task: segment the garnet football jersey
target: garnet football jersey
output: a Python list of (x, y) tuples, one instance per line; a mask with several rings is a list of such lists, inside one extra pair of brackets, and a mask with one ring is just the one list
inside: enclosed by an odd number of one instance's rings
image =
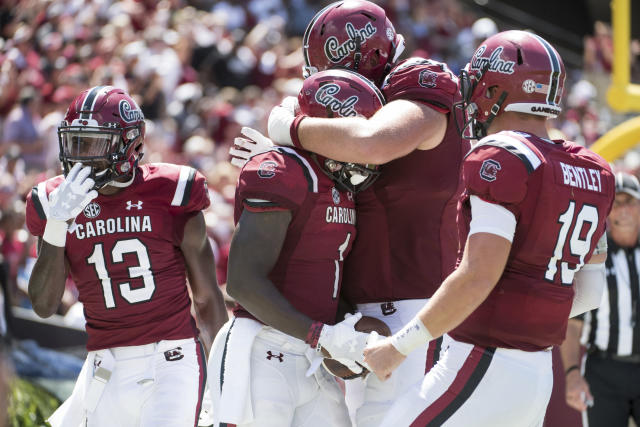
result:
[(459, 111), (452, 106), (458, 99), (457, 80), (444, 63), (418, 58), (412, 58), (401, 62), (389, 73), (382, 87), (387, 102), (403, 99), (425, 103), (438, 111), (448, 114), (448, 126), (443, 141), (433, 150), (415, 150), (409, 154), (383, 165), (380, 177), (370, 188), (358, 194), (358, 238), (346, 264), (343, 291), (346, 299), (353, 304), (427, 298), (433, 294), (443, 279), (454, 269), (458, 249), (457, 230), (455, 225), (457, 202), (461, 192), (459, 172), (463, 157), (470, 148), (469, 142), (459, 137), (454, 116)]
[[(196, 337), (198, 332), (190, 312), (191, 302), (187, 291), (185, 263), (180, 247), (186, 221), (210, 205), (205, 178), (191, 167), (157, 163), (140, 166), (132, 184), (120, 193), (110, 196), (98, 195), (76, 218), (67, 235), (65, 254), (69, 262), (70, 272), (78, 288), (79, 300), (83, 303), (88, 335), (88, 350), (145, 344), (158, 341)], [(48, 195), (64, 181), (63, 175), (42, 182), (34, 187), (27, 199), (27, 224), (31, 234), (43, 236), (48, 209)]]
[(605, 223), (615, 195), (614, 178), (607, 163), (596, 154), (574, 143), (560, 140), (553, 141), (518, 132), (501, 132), (486, 137), (475, 145), (464, 161), (462, 174), (465, 185), (465, 192), (459, 206), (460, 246), (465, 244), (471, 216), (469, 198), (473, 194), (486, 201), (499, 204), (512, 212), (517, 220), (517, 224), (510, 254), (503, 275), (486, 300), (457, 328), (449, 334), (455, 339), (478, 345), (521, 349), (527, 351), (536, 351), (563, 342), (574, 293), (572, 284), (575, 272), (590, 259), (592, 252), (605, 229)]
[[(251, 158), (242, 169), (236, 191), (235, 206), (235, 218), (236, 224), (245, 208), (254, 211), (284, 209), (292, 211), (292, 217), (280, 255), (269, 277), (282, 294), (296, 309), (315, 320), (330, 324), (335, 324), (338, 300), (343, 270), (343, 262), (349, 253), (356, 236), (355, 223), (356, 219), (354, 198), (352, 193), (338, 190), (333, 182), (321, 169), (311, 154), (290, 148), (280, 147)], [(235, 311), (236, 315), (246, 317), (251, 315), (239, 306)]]

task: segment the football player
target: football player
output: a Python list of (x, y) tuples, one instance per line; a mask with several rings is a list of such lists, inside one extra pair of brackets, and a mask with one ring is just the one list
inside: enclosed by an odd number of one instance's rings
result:
[[(362, 354), (353, 351), (365, 343), (368, 334), (355, 331), (354, 326), (361, 315), (353, 315), (336, 324), (344, 263), (356, 238), (356, 217), (354, 192), (367, 187), (377, 176), (377, 171), (362, 165), (339, 162), (298, 149), (278, 147), (252, 157), (242, 169), (236, 191), (235, 221), (237, 226), (230, 247), (227, 291), (238, 303), (233, 322), (216, 337), (209, 363), (215, 425), (262, 426), (351, 426), (344, 399), (336, 381), (323, 369), (317, 369), (322, 355), (351, 360), (362, 360)], [(299, 96), (300, 109), (307, 114), (327, 117), (370, 116), (385, 103), (383, 96), (371, 82), (357, 74), (342, 69), (316, 74), (306, 80)]]
[[(92, 426), (194, 426), (198, 419), (206, 377), (206, 358), (200, 338), (208, 343), (227, 319), (223, 298), (216, 281), (212, 250), (208, 239), (202, 210), (210, 205), (205, 178), (191, 167), (168, 164), (138, 164), (143, 154), (145, 127), (142, 111), (133, 99), (122, 90), (109, 86), (96, 86), (81, 93), (70, 105), (58, 130), (60, 153), (64, 174), (39, 183), (28, 196), (26, 217), (29, 231), (38, 237), (38, 257), (30, 278), (28, 291), (35, 312), (42, 317), (48, 317), (57, 311), (69, 273), (77, 285), (86, 320), (88, 355), (71, 396), (49, 420), (53, 426), (87, 425)], [(192, 303), (187, 285), (188, 280), (200, 332), (190, 311)]]
[(465, 158), (462, 168), (464, 191), (459, 207), (460, 244), (464, 246), (457, 269), (446, 279), (420, 313), (399, 332), (365, 350), (366, 360), (380, 378), (386, 378), (412, 350), (447, 332), (451, 338), (441, 360), (425, 377), (423, 383), (399, 398), (381, 425), (522, 426), (542, 426), (553, 383), (551, 346), (562, 344), (569, 318), (599, 306), (603, 286), (606, 245), (604, 241), (605, 221), (614, 199), (614, 178), (606, 161), (594, 153), (570, 141), (549, 139), (546, 121), (559, 114), (565, 75), (562, 59), (551, 45), (539, 36), (523, 31), (507, 31), (488, 38), (478, 47), (461, 77), (461, 90), (472, 133), (479, 141)]
[[(269, 119), (269, 135), (276, 144), (297, 146), (333, 159), (366, 164), (383, 164), (384, 173), (369, 189), (358, 194), (357, 204), (359, 237), (345, 266), (343, 296), (363, 314), (381, 319), (395, 332), (414, 316), (454, 267), (458, 249), (455, 222), (457, 200), (460, 196), (459, 169), (464, 155), (470, 148), (469, 142), (460, 137), (454, 117), (461, 112), (453, 106), (459, 99), (457, 79), (444, 63), (422, 58), (412, 58), (396, 63), (404, 47), (402, 35), (397, 34), (382, 8), (366, 0), (347, 0), (334, 3), (319, 12), (308, 26), (303, 39), (305, 74), (330, 68), (344, 67), (355, 71), (379, 83), (388, 103), (370, 118), (356, 117), (333, 119), (307, 117), (282, 106), (274, 108)], [(420, 378), (438, 358), (442, 341), (438, 340), (410, 355), (400, 374), (383, 384), (374, 375), (367, 376), (364, 403), (357, 411), (358, 426), (377, 426), (395, 398)]]

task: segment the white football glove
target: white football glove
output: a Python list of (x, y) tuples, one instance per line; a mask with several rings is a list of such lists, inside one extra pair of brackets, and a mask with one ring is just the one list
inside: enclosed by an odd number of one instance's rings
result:
[(68, 221), (74, 219), (85, 208), (88, 203), (98, 195), (97, 191), (92, 189), (95, 183), (93, 179), (89, 178), (91, 171), (91, 167), (87, 166), (83, 167), (81, 163), (76, 163), (69, 172), (62, 184), (49, 194), (49, 213), (43, 236), (43, 239), (50, 244), (60, 247), (64, 247), (65, 245), (68, 226)]
[[(229, 150), (229, 154), (232, 156), (231, 163), (235, 166), (242, 168), (250, 158), (256, 155), (270, 150), (274, 145), (272, 141), (256, 130), (248, 127), (242, 127), (241, 132), (246, 138), (240, 137), (236, 137), (234, 140), (234, 145)], [(238, 147), (245, 149), (243, 150), (238, 149)]]
[(343, 359), (355, 361), (368, 368), (364, 361), (363, 351), (371, 334), (356, 331), (354, 327), (363, 315), (357, 312), (355, 315), (347, 314), (344, 320), (332, 326), (325, 324), (320, 333), (318, 344), (329, 352), (332, 358), (337, 359), (344, 364)]
[(282, 103), (272, 109), (268, 121), (268, 132), (269, 136), (274, 143), (285, 146), (294, 146), (291, 136), (290, 131), (291, 126), (299, 109), (297, 98), (289, 96), (283, 99)]

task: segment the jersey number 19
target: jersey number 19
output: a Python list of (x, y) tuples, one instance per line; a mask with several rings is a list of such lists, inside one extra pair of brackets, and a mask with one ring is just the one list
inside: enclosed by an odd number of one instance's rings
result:
[[(575, 200), (570, 200), (567, 210), (559, 216), (558, 221), (561, 225), (558, 235), (553, 255), (550, 259), (548, 265), (545, 275), (545, 279), (549, 281), (553, 281), (560, 266), (560, 278), (563, 285), (572, 285), (574, 274), (582, 267), (591, 247), (591, 241), (598, 224), (599, 217), (597, 207), (585, 203), (575, 216), (576, 204)], [(572, 269), (568, 262), (562, 260), (564, 249), (568, 243), (571, 255), (579, 258), (579, 262)], [(581, 236), (586, 222), (589, 228), (581, 239)], [(571, 229), (573, 230), (568, 240), (567, 238)]]

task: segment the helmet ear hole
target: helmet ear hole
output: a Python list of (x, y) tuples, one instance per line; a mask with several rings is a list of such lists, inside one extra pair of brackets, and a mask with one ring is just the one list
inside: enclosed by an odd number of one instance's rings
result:
[(498, 87), (499, 86), (495, 85), (490, 87), (486, 89), (485, 97), (488, 99), (490, 99), (494, 98), (498, 89)]
[(379, 49), (376, 49), (373, 55), (370, 55), (369, 62), (371, 67), (375, 67), (379, 65), (381, 62), (381, 54)]

